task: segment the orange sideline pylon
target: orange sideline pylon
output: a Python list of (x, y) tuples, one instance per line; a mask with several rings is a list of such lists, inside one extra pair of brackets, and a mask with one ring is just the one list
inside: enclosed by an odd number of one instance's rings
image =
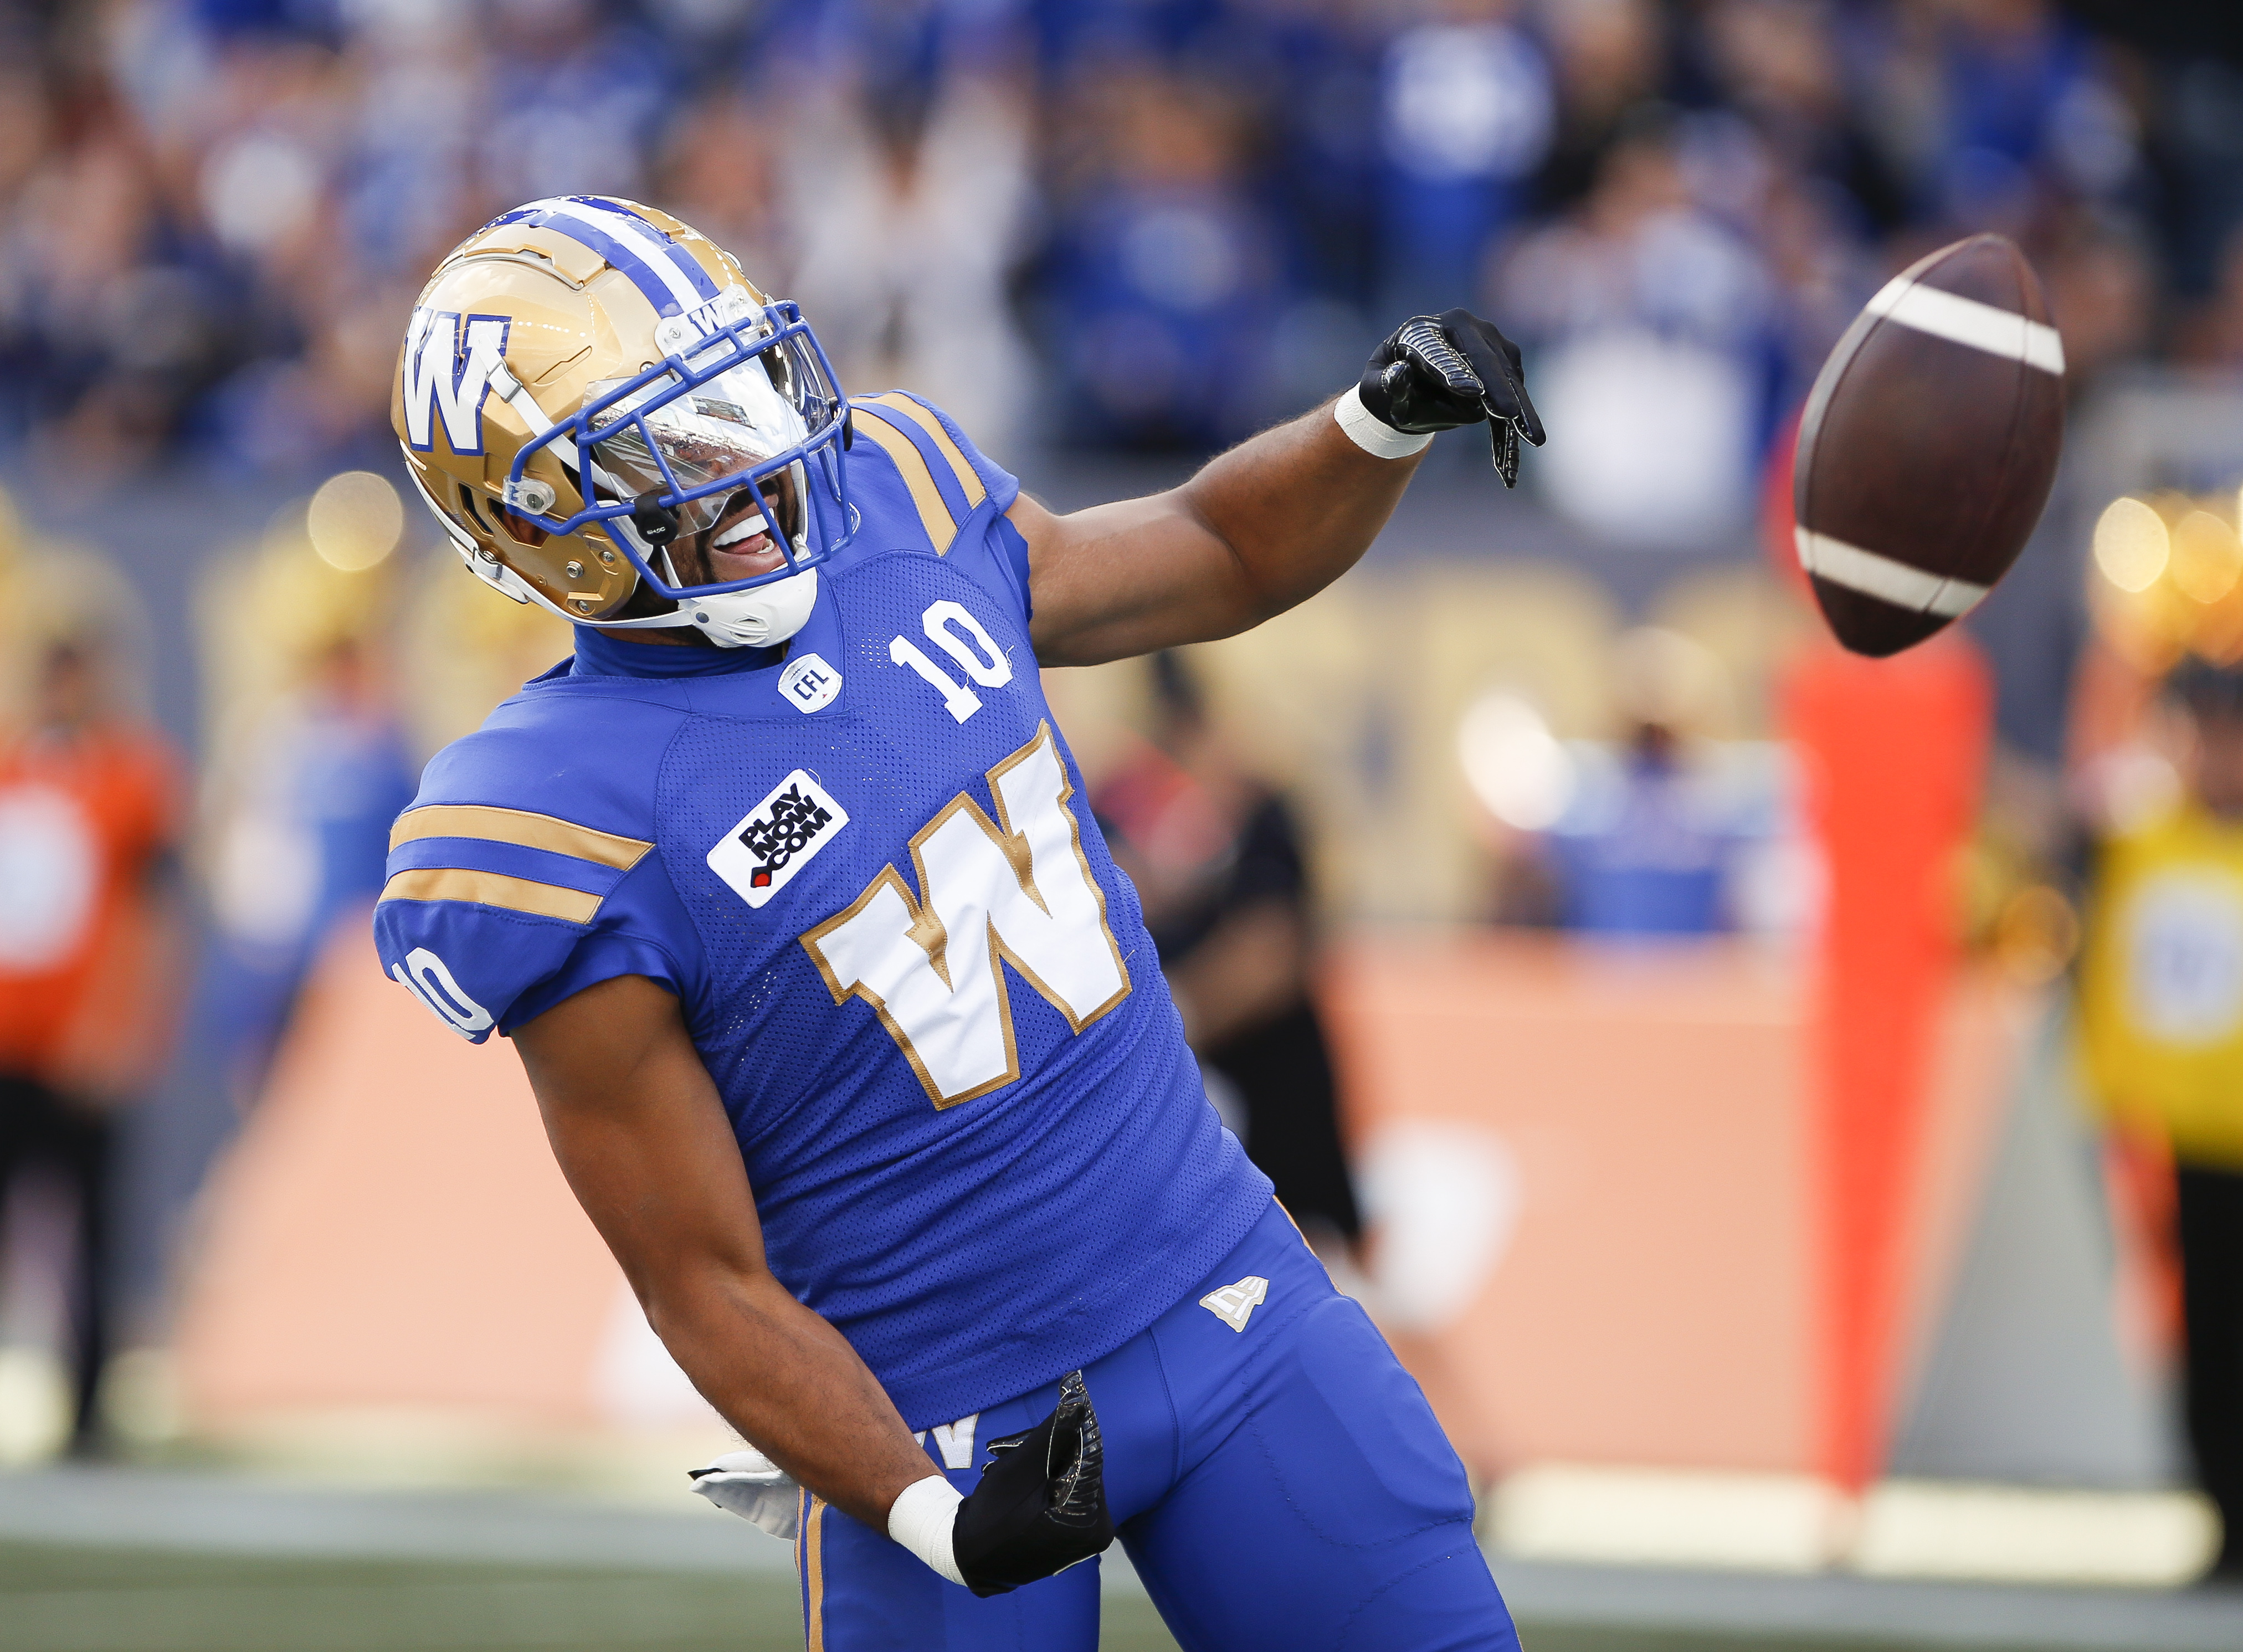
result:
[(1782, 694), (1785, 731), (1803, 760), (1808, 828), (1825, 862), (1828, 901), (1814, 953), (1819, 973), (1809, 1046), (1811, 1186), (1819, 1197), (1817, 1458), (1822, 1472), (1849, 1492), (1861, 1490), (1880, 1472), (1890, 1430), (1895, 1368), (1906, 1306), (1903, 1230), (1933, 1071), (1936, 1032), (1957, 961), (1958, 868), (1977, 810), (1990, 732), (1990, 678), (1978, 651), (1957, 630), (1887, 661), (1872, 661), (1822, 645), (1795, 661)]

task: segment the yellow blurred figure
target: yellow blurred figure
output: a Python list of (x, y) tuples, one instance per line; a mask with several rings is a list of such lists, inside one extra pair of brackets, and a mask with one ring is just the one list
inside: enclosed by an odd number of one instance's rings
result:
[(2116, 1122), (2154, 1129), (2182, 1159), (2243, 1169), (2243, 821), (2214, 815), (2192, 799), (2157, 820), (2118, 835), (2102, 846), (2081, 986), (2081, 1041), (2095, 1095)]
[(2201, 1485), (2221, 1511), (2226, 1535), (2215, 1571), (2225, 1577), (2243, 1576), (2243, 671), (2190, 658), (2168, 678), (2166, 691), (2186, 713), (2191, 734), (2182, 782), (2170, 808), (2112, 834), (2103, 844), (2091, 893), (2091, 919), (2079, 986), (2081, 1053), (2094, 1096), (2123, 1133), (2162, 1137), (2172, 1150), (2186, 1343), (2186, 1421)]

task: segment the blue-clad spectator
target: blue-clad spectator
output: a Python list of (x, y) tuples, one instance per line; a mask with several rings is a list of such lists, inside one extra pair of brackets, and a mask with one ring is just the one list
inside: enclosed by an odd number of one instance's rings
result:
[(192, 1015), (195, 1040), (219, 1058), (239, 1106), (253, 1102), (301, 982), (340, 917), (371, 902), (381, 887), (391, 823), (411, 801), (418, 778), (390, 698), (361, 637), (341, 635), (329, 641), (312, 661), (302, 682), (241, 733), (239, 750), (219, 767), (210, 879), (212, 926), (209, 956)]
[(1911, 182), (1913, 215), (1944, 226), (2020, 230), (2051, 196), (2121, 201), (2140, 185), (2138, 123), (2112, 80), (2101, 48), (2045, 0), (1949, 0), (1938, 9), (1876, 6), (1856, 13), (1844, 36), (1862, 115)]
[[(1231, 59), (1231, 84), (1256, 89), (1255, 120), (1261, 131), (1266, 190), (1285, 245), (1289, 285), (1312, 300), (1363, 313), (1375, 300), (1380, 266), (1378, 203), (1383, 162), (1379, 125), (1382, 57), (1386, 37), (1374, 9), (1337, 0), (1241, 0), (1224, 46)], [(1358, 325), (1346, 340), (1349, 356), (1361, 354)]]
[(1235, 7), (1220, 0), (1032, 0), (1040, 57), (1046, 74), (1062, 84), (1083, 71), (1132, 62), (1201, 62), (1212, 38), (1225, 30)]
[(1384, 49), (1379, 87), (1378, 130), (1382, 158), (1380, 304), (1387, 311), (1438, 313), (1472, 288), (1485, 250), (1526, 206), (1526, 186), (1552, 146), (1557, 111), (1550, 69), (1539, 46), (1511, 20), (1509, 0), (1446, 0), (1393, 35)]
[(1243, 167), (1236, 107), (1212, 88), (1147, 68), (1110, 82), (1093, 130), (1101, 138), (1087, 180), (1069, 204), (1060, 226), (1048, 340), (1063, 372), (1071, 432), (1081, 440), (1143, 448), (1204, 449), (1247, 434), (1262, 415), (1271, 332), (1280, 298), (1275, 238)]
[(1948, 215), (1959, 221), (1982, 220), (2037, 174), (2071, 192), (2093, 197), (2114, 194), (2131, 180), (2137, 161), (2132, 116), (2101, 72), (2096, 49), (2082, 30), (2059, 18), (2045, 0), (1962, 0), (1957, 25), (1950, 37), (1947, 71), (1949, 126), (1941, 185)]
[(593, 0), (488, 0), (491, 16), (487, 37), (492, 58), (488, 102), (476, 124), (481, 172), (492, 199), (512, 202), (571, 193), (604, 193), (635, 198), (643, 193), (649, 155), (660, 130), (670, 86), (663, 55), (652, 37), (605, 17)]
[(1751, 514), (1755, 477), (1788, 355), (1782, 312), (1767, 262), (1741, 230), (1710, 211), (1696, 196), (1687, 166), (1689, 124), (1656, 108), (1646, 110), (1606, 154), (1592, 194), (1563, 219), (1526, 238), (1501, 275), (1492, 307), (1535, 349), (1535, 396), (1552, 435), (1533, 474), (1555, 509), (1595, 534), (1617, 542), (1679, 547), (1703, 546), (1734, 533)]

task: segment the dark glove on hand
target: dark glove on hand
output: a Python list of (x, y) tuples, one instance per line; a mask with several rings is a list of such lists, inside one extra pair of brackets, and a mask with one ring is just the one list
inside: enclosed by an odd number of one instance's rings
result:
[(973, 1492), (961, 1502), (953, 1519), (953, 1553), (960, 1572), (975, 1595), (992, 1596), (1042, 1579), (1103, 1551), (1113, 1541), (1115, 1530), (1102, 1482), (1102, 1446), (1098, 1422), (1079, 1370), (1063, 1378), (1055, 1413), (1031, 1431), (988, 1443), (989, 1462)]
[(1546, 437), (1525, 387), (1520, 353), (1492, 324), (1459, 307), (1433, 317), (1421, 315), (1406, 321), (1373, 353), (1357, 390), (1365, 410), (1391, 428), (1413, 435), (1489, 421), (1496, 467), (1507, 487), (1516, 486), (1519, 436), (1539, 447)]

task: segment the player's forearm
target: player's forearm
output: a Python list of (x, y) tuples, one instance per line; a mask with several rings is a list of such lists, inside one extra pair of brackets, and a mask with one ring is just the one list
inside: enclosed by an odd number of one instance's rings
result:
[(697, 1388), (741, 1434), (811, 1492), (879, 1531), (886, 1531), (889, 1509), (905, 1487), (937, 1472), (881, 1386), (840, 1333), (766, 1275), (761, 1279), (711, 1280), (647, 1293), (649, 1320)]
[(562, 1172), (637, 1293), (657, 1332), (697, 1387), (752, 1444), (817, 1494), (880, 1530), (898, 1492), (935, 1471), (872, 1374), (834, 1327), (798, 1301), (768, 1270), (752, 1195), (726, 1114), (668, 991), (643, 976), (617, 976), (579, 993), (514, 1030)]
[(1175, 493), (1225, 545), (1239, 568), (1242, 603), (1232, 629), (1244, 629), (1300, 603), (1357, 563), (1384, 527), (1417, 469), (1421, 454), (1398, 459), (1376, 458), (1346, 437), (1328, 402), (1214, 459)]
[(1034, 590), (1034, 644), (1044, 665), (1089, 664), (1238, 633), (1306, 599), (1355, 564), (1383, 528), (1416, 468), (1417, 459), (1377, 460), (1347, 440), (1328, 404), (1220, 455), (1183, 486), (1166, 493), (1055, 517), (1025, 498), (1012, 515), (1029, 542)]

